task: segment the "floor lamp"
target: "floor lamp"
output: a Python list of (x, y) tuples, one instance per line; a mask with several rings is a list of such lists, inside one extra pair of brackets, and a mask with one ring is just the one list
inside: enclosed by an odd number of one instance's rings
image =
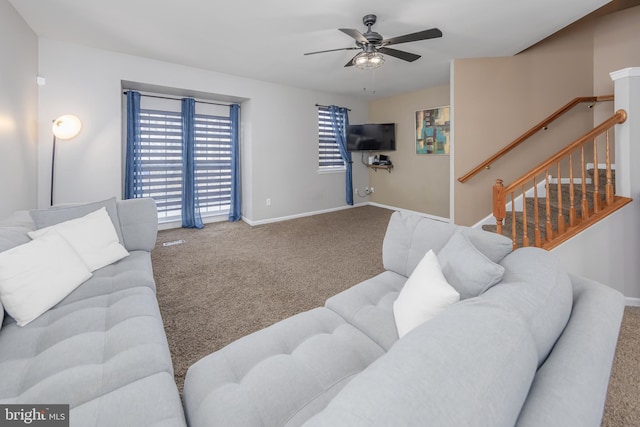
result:
[(52, 129), (53, 137), (52, 157), (51, 178), (51, 186), (50, 203), (53, 207), (54, 179), (56, 144), (56, 139), (60, 139), (64, 140), (73, 138), (80, 132), (81, 126), (81, 122), (79, 118), (73, 115), (63, 115), (53, 121)]

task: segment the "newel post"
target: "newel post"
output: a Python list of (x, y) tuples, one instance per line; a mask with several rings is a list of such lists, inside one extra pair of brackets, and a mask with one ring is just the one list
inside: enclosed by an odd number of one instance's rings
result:
[(503, 222), (506, 216), (506, 196), (505, 189), (502, 179), (496, 179), (496, 182), (493, 187), (493, 214), (496, 219), (497, 234), (502, 234), (502, 230)]

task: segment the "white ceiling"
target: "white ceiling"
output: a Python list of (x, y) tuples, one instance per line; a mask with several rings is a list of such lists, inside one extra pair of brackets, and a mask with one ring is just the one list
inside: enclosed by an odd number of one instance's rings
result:
[[(76, 0), (8, 0), (39, 36), (251, 78), (329, 92), (379, 98), (449, 82), (449, 61), (454, 58), (504, 56), (516, 54), (603, 5), (610, 0), (349, 0), (234, 0), (110, 0), (106, 1)], [(377, 14), (378, 21), (373, 30), (388, 38), (437, 27), (445, 34), (442, 38), (402, 44), (393, 47), (423, 56), (412, 64), (388, 56), (383, 66), (374, 72), (343, 67), (358, 51), (342, 51), (306, 56), (306, 52), (354, 46), (354, 40), (336, 28), (352, 28), (365, 32), (361, 17), (370, 13)]]

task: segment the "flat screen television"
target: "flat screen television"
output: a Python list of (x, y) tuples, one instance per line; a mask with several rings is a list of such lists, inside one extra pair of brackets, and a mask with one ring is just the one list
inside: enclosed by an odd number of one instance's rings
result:
[(369, 124), (349, 125), (347, 128), (347, 151), (396, 151), (395, 130), (395, 123), (387, 123), (385, 124)]

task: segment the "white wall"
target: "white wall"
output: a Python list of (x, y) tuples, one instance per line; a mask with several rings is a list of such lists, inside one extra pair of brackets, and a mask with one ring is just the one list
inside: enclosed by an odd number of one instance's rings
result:
[(640, 201), (636, 198), (633, 202), (552, 250), (559, 258), (564, 268), (568, 271), (591, 279), (607, 285), (621, 292), (628, 298), (640, 299), (640, 264), (639, 260), (640, 252)]
[(5, 0), (0, 0), (0, 220), (16, 210), (34, 208), (36, 204), (36, 158), (37, 130), (37, 109), (38, 97), (36, 81), (38, 60), (37, 53), (38, 46), (37, 37), (10, 4)]
[(616, 126), (616, 194), (634, 199), (631, 203), (554, 249), (553, 251), (561, 260), (564, 267), (569, 271), (592, 279), (608, 285), (620, 291), (636, 305), (640, 305), (640, 147), (637, 142), (640, 132), (640, 68), (633, 68), (614, 73), (615, 77), (615, 109), (625, 109), (629, 117), (625, 123)]
[[(122, 80), (180, 89), (186, 94), (197, 92), (246, 99), (241, 106), (243, 213), (247, 219), (254, 222), (344, 207), (344, 173), (317, 174), (317, 104), (335, 104), (351, 108), (350, 117), (352, 121), (366, 121), (367, 103), (352, 98), (300, 89), (91, 48), (44, 38), (39, 39), (39, 74), (47, 78), (47, 84), (40, 89), (39, 127), (40, 133), (38, 192), (38, 206), (47, 206), (49, 202), (49, 180), (51, 152), (50, 121), (63, 114), (74, 114), (81, 118), (84, 128), (76, 138), (58, 143), (56, 158), (56, 203), (93, 200), (122, 195)], [(368, 172), (362, 165), (354, 165), (354, 186), (368, 186)], [(266, 206), (266, 198), (271, 198), (271, 206)]]

